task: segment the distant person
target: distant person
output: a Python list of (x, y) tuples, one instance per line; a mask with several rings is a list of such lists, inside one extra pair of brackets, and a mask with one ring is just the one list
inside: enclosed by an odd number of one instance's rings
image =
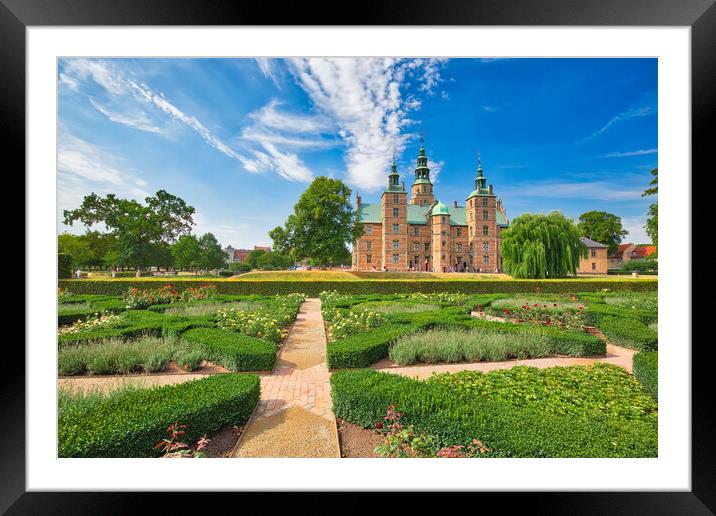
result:
[(111, 269), (111, 276), (113, 279), (116, 278), (116, 270), (113, 266)]
[(79, 269), (77, 269), (76, 274), (76, 278), (79, 279), (81, 278), (81, 270)]

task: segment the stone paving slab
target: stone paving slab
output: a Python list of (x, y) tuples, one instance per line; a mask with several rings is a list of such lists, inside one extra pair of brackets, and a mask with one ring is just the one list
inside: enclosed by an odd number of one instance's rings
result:
[(302, 306), (295, 323), (281, 348), (272, 374), (260, 376), (261, 396), (251, 420), (234, 453), (234, 457), (339, 457), (338, 441), (330, 394), (330, 374), (326, 362), (326, 340), (323, 321), (320, 310), (320, 300), (313, 298), (306, 300)]

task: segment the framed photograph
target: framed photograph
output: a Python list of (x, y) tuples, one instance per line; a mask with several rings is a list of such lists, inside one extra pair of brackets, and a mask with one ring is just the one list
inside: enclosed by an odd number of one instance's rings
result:
[(711, 364), (703, 347), (692, 346), (692, 171), (705, 157), (707, 128), (713, 126), (716, 16), (713, 2), (562, 2), (454, 3), (406, 2), (361, 7), (349, 24), (314, 17), (300, 6), (278, 9), (179, 2), (0, 1), (0, 53), (6, 71), (2, 105), (7, 147), (26, 169), (26, 348), (4, 380), (5, 453), (1, 508), (11, 514), (47, 512), (125, 512), (138, 502), (136, 491), (430, 491), (529, 492), (531, 506), (547, 513), (710, 514), (714, 509), (713, 411), (705, 371)]

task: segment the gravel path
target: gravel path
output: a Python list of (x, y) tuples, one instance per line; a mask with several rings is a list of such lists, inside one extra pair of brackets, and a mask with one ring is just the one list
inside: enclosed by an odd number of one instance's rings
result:
[(325, 331), (320, 309), (320, 300), (313, 298), (307, 300), (302, 306), (295, 323), (281, 349), (272, 374), (261, 377), (261, 396), (256, 409), (235, 451), (234, 457), (339, 457), (339, 446), (330, 395), (330, 376), (325, 357), (326, 345)]

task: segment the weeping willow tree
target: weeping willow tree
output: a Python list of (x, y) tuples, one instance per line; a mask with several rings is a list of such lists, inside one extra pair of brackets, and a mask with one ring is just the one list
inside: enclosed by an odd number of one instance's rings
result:
[(587, 257), (589, 249), (581, 242), (579, 231), (575, 223), (558, 212), (552, 212), (547, 215), (541, 214), (523, 214), (512, 221), (509, 228), (502, 232), (500, 246), (504, 271), (516, 278), (558, 278), (575, 274), (581, 257)]

